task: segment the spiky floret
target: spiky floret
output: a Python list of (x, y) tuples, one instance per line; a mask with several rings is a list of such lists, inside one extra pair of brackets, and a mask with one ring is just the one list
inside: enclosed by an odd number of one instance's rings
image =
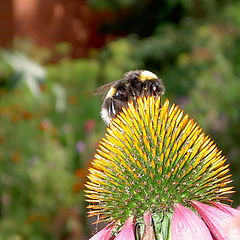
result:
[(129, 215), (141, 217), (145, 211), (149, 210), (153, 213), (166, 211), (170, 212), (175, 202), (187, 204), (191, 200), (196, 200), (204, 202), (215, 201), (226, 199), (225, 195), (231, 192), (232, 187), (226, 185), (231, 182), (229, 173), (228, 165), (224, 165), (226, 160), (211, 139), (203, 133), (201, 128), (175, 105), (170, 106), (167, 99), (162, 105), (160, 97), (141, 97), (127, 106), (111, 123), (105, 136), (100, 143), (88, 177), (90, 181), (86, 185), (87, 201), (91, 203), (89, 215), (100, 215), (100, 221), (116, 221), (120, 219), (123, 223)]

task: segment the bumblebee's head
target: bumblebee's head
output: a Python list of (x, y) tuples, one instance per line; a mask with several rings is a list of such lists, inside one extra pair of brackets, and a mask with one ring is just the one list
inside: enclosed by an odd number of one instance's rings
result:
[[(102, 107), (102, 111), (101, 113), (102, 117), (106, 123), (110, 123), (111, 119), (117, 115), (122, 109), (122, 107), (126, 106), (129, 101), (141, 96), (149, 96), (153, 95), (154, 96), (161, 95), (164, 93), (165, 89), (162, 83), (162, 80), (158, 78), (155, 74), (149, 71), (145, 70), (136, 70), (125, 73), (123, 78), (105, 86), (110, 86), (110, 87), (106, 94)], [(104, 86), (99, 88), (103, 89)]]

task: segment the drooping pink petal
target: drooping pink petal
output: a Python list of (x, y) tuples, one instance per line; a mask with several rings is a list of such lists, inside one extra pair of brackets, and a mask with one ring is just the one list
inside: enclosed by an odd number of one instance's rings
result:
[[(197, 201), (192, 201), (192, 204), (199, 214), (203, 219), (207, 225), (212, 234), (215, 238), (217, 240), (235, 240), (240, 239), (240, 231), (237, 229), (233, 231), (232, 232), (233, 228), (231, 225), (235, 217), (236, 210), (233, 211), (231, 208), (224, 205), (215, 204), (216, 207), (207, 205)], [(229, 228), (230, 225), (230, 230)]]
[(211, 240), (213, 239), (207, 227), (200, 217), (195, 213), (189, 209), (185, 207), (180, 204), (176, 204), (175, 207), (172, 219), (171, 226), (171, 240)]
[(240, 213), (240, 211), (236, 209), (231, 207), (228, 205), (216, 202), (210, 202), (212, 205), (222, 210), (223, 211), (232, 215), (239, 215)]
[(151, 212), (147, 211), (144, 213), (144, 221), (145, 225), (152, 225), (152, 216)]
[(225, 229), (224, 229), (227, 233), (229, 235), (229, 239), (233, 240), (240, 239), (240, 209), (235, 209), (225, 204), (213, 202), (211, 202), (211, 204), (217, 207), (223, 211), (224, 211), (231, 214), (232, 216), (231, 220), (228, 222), (226, 222)]
[(110, 224), (108, 225), (96, 234), (89, 239), (90, 240), (109, 240), (110, 238), (111, 233), (114, 227), (114, 225), (112, 224)]
[(152, 219), (152, 215), (150, 211), (146, 211), (144, 214), (144, 231), (143, 235), (142, 240), (153, 240), (157, 239), (155, 237), (153, 224)]
[(115, 240), (135, 240), (134, 229), (135, 224), (134, 217), (132, 216), (128, 218), (118, 235), (113, 239)]

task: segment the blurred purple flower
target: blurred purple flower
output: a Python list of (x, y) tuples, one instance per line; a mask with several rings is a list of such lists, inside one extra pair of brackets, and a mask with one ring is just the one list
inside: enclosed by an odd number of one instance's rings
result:
[(80, 140), (80, 142), (79, 140), (76, 144), (76, 149), (78, 152), (79, 153), (85, 152), (83, 151), (86, 149), (86, 145), (85, 142), (84, 142)]

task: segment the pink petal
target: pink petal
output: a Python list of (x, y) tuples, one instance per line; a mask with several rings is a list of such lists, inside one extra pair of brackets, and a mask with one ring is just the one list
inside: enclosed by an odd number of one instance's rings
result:
[(90, 240), (109, 240), (110, 238), (111, 233), (113, 228), (114, 228), (114, 225), (110, 224), (108, 225), (96, 234), (89, 239)]
[(212, 205), (222, 210), (223, 211), (232, 215), (239, 215), (240, 213), (240, 211), (236, 209), (231, 207), (228, 205), (216, 202), (211, 202)]
[(145, 225), (148, 225), (146, 226), (151, 225), (152, 225), (152, 214), (148, 211), (147, 210), (144, 214), (144, 221)]
[(153, 224), (152, 219), (152, 215), (150, 211), (146, 211), (144, 214), (144, 232), (142, 238), (142, 240), (153, 240), (157, 239), (155, 237)]
[(233, 216), (229, 222), (225, 225), (225, 230), (229, 236), (229, 239), (233, 240), (240, 239), (240, 209), (235, 209), (225, 204), (224, 204), (213, 202), (210, 203), (217, 207), (223, 211), (224, 211), (231, 214)]
[(231, 225), (235, 218), (236, 211), (238, 211), (239, 210), (234, 210), (227, 206), (223, 204), (215, 203), (214, 205), (217, 207), (210, 206), (197, 201), (192, 201), (193, 205), (193, 206), (201, 216), (207, 225), (208, 225), (209, 229), (214, 237), (218, 240), (235, 240), (240, 239), (240, 230), (236, 229), (236, 232), (235, 230), (232, 225)]
[(130, 217), (129, 217), (127, 221), (125, 223), (121, 230), (114, 240), (135, 240), (134, 230), (135, 224), (134, 217), (132, 216)]
[(176, 204), (175, 207), (172, 219), (171, 228), (171, 240), (211, 240), (213, 239), (207, 227), (200, 217), (195, 213), (189, 209), (185, 207), (180, 204)]

